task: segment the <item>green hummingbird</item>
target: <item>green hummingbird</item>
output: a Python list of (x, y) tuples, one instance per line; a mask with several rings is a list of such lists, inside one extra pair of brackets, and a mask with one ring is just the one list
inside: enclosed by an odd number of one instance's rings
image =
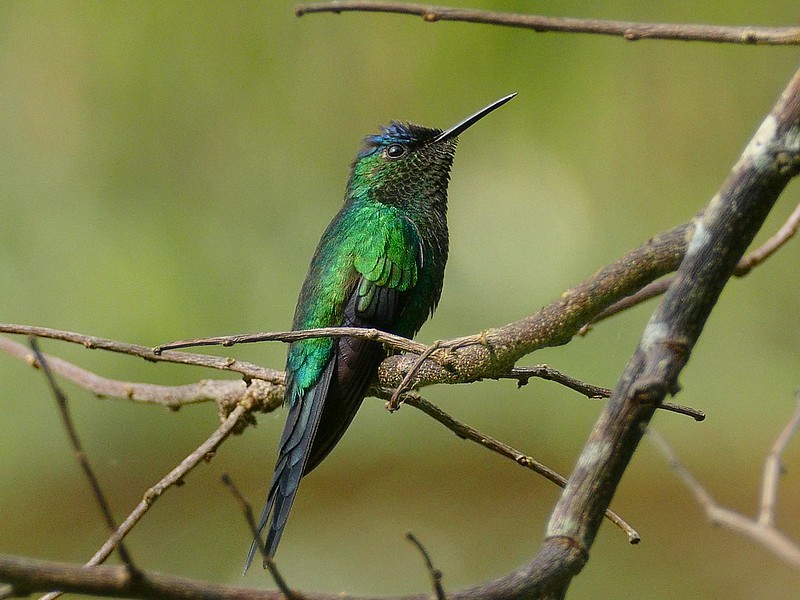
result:
[[(336, 326), (374, 328), (412, 338), (433, 312), (441, 296), (445, 266), (448, 254), (447, 188), (459, 134), (516, 95), (510, 93), (445, 131), (394, 121), (377, 134), (366, 137), (352, 165), (343, 206), (324, 232), (314, 255), (300, 293), (291, 329), (295, 330)], [(364, 339), (324, 337), (293, 342), (288, 350), (284, 403), (289, 409), (267, 500), (256, 534), (258, 539), (269, 522), (265, 545), (269, 558), (275, 554), (302, 477), (315, 468), (337, 444), (354, 417), (387, 352), (380, 343)], [(248, 570), (259, 545), (254, 539), (244, 569)]]

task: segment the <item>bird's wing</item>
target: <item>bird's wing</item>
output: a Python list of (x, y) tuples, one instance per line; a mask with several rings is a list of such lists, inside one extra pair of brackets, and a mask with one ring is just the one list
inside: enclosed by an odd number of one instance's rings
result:
[[(294, 343), (290, 352), (287, 369), (286, 396), (289, 412), (279, 447), (279, 454), (266, 504), (257, 529), (257, 538), (262, 534), (272, 513), (265, 544), (269, 557), (274, 555), (299, 486), (300, 479), (323, 460), (343, 435), (356, 413), (379, 364), (385, 355), (381, 344), (369, 340), (343, 337), (337, 339), (317, 338)], [(400, 226), (376, 228), (377, 242), (355, 248), (351, 289), (346, 296), (341, 323), (310, 323), (309, 327), (341, 324), (353, 327), (374, 327), (391, 330), (401, 311), (407, 294), (415, 286), (422, 257), (417, 233), (412, 221), (402, 220)], [(249, 568), (258, 548), (255, 540), (251, 546), (245, 568)]]
[[(345, 305), (343, 327), (373, 327), (384, 330), (392, 331), (405, 304), (408, 294), (417, 281), (418, 256), (416, 236), (406, 236), (400, 252), (391, 252), (389, 241), (384, 245), (383, 252), (375, 256), (359, 256), (355, 263), (359, 278)], [(379, 343), (362, 338), (342, 337), (335, 340), (336, 371), (327, 396), (321, 419), (311, 450), (305, 472), (309, 472), (323, 460), (341, 438), (354, 417), (375, 375), (378, 366), (385, 356), (383, 346)]]

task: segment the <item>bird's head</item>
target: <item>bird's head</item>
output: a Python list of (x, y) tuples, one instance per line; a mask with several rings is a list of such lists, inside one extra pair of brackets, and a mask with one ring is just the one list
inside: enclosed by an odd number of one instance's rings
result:
[(420, 203), (440, 203), (444, 207), (449, 176), (455, 153), (458, 135), (482, 118), (512, 98), (516, 94), (512, 94), (496, 101), (447, 130), (434, 129), (408, 123), (394, 122), (382, 128), (380, 132), (366, 137), (353, 163), (350, 181), (348, 188), (350, 199), (363, 198), (403, 208), (411, 208)]

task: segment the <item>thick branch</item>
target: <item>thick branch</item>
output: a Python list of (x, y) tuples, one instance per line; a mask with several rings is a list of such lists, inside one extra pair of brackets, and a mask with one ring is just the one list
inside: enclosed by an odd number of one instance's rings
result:
[(125, 566), (94, 566), (89, 568), (81, 565), (38, 560), (0, 554), (0, 580), (10, 583), (18, 590), (30, 593), (58, 589), (67, 592), (109, 597), (179, 600), (195, 600), (204, 599), (231, 600), (254, 599), (279, 600), (284, 596), (279, 592), (228, 586), (151, 572), (140, 572), (133, 578)]
[(598, 34), (620, 37), (628, 41), (647, 39), (714, 42), (721, 43), (777, 45), (800, 45), (800, 27), (732, 27), (698, 24), (676, 24), (629, 22), (625, 21), (586, 19), (520, 14), (395, 2), (350, 0), (303, 4), (296, 6), (295, 13), (298, 17), (308, 13), (329, 12), (380, 12), (420, 16), (426, 22), (451, 21), (487, 24), (530, 29), (536, 32), (558, 32)]
[(550, 564), (547, 577), (559, 582), (557, 587), (564, 592), (568, 584), (563, 573), (580, 569), (596, 536), (605, 510), (658, 404), (669, 394), (676, 394), (679, 388), (677, 380), (725, 284), (786, 184), (800, 169), (800, 75), (798, 71), (743, 153), (722, 188), (698, 218), (684, 259), (671, 286), (649, 321), (639, 345), (581, 453), (574, 471), (549, 523), (544, 555), (536, 558), (534, 564), (543, 565), (555, 549), (569, 548), (561, 560)]
[[(743, 277), (750, 273), (752, 269), (761, 264), (776, 252), (795, 235), (800, 227), (800, 205), (798, 205), (787, 220), (770, 239), (760, 246), (746, 255), (738, 262), (734, 272), (734, 276)], [(580, 334), (585, 335), (593, 325), (601, 321), (666, 292), (672, 282), (673, 277), (667, 277), (660, 280), (652, 282), (634, 294), (623, 299), (610, 306), (599, 314), (588, 324), (581, 329)]]
[[(561, 297), (534, 314), (513, 323), (475, 335), (457, 339), (442, 344), (436, 354), (444, 354), (444, 358), (429, 358), (419, 366), (413, 387), (442, 383), (471, 382), (486, 378), (504, 377), (521, 357), (538, 349), (566, 344), (594, 316), (618, 300), (633, 293), (655, 279), (675, 269), (682, 259), (686, 246), (686, 240), (693, 230), (692, 224), (683, 224), (657, 236), (599, 271), (579, 285), (562, 293)], [(395, 388), (402, 382), (407, 371), (416, 367), (417, 356), (390, 356), (380, 365), (379, 376), (381, 385)]]

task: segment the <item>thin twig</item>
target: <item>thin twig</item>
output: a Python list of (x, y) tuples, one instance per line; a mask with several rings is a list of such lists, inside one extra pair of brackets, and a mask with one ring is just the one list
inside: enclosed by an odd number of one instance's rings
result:
[(800, 203), (778, 231), (774, 234), (763, 244), (760, 247), (749, 253), (738, 262), (734, 272), (734, 276), (741, 277), (749, 273), (752, 268), (759, 265), (771, 256), (795, 235), (800, 227)]
[[(163, 478), (145, 492), (143, 499), (133, 510), (114, 533), (85, 565), (93, 566), (103, 563), (114, 548), (130, 531), (164, 492), (171, 487), (183, 481), (186, 475), (199, 464), (213, 457), (217, 448), (232, 432), (241, 419), (252, 409), (252, 401), (246, 398), (236, 407), (219, 427), (213, 432), (211, 436)], [(51, 600), (59, 594), (47, 594), (43, 599)]]
[(759, 515), (757, 520), (760, 525), (769, 526), (774, 526), (778, 491), (778, 483), (783, 470), (782, 465), (782, 455), (788, 442), (800, 427), (800, 390), (795, 394), (798, 405), (794, 414), (777, 438), (770, 451), (765, 462)]
[(197, 366), (238, 373), (248, 378), (255, 378), (277, 383), (283, 383), (283, 372), (264, 368), (255, 364), (230, 358), (180, 352), (172, 352), (163, 356), (154, 353), (152, 348), (103, 338), (50, 328), (15, 324), (0, 323), (0, 333), (4, 333), (60, 340), (81, 345), (89, 349), (97, 349), (139, 357), (151, 362), (164, 362)]
[[(64, 427), (66, 431), (75, 456), (89, 482), (91, 489), (108, 528), (113, 535), (117, 527), (110, 508), (97, 478), (90, 464), (75, 427), (70, 414), (67, 397), (58, 385), (50, 369), (47, 361), (41, 352), (36, 337), (29, 337), (29, 344), (55, 398)], [(117, 547), (118, 554), (132, 576), (136, 576), (138, 572), (129, 553), (121, 540)]]
[[(156, 404), (176, 411), (186, 405), (213, 401), (222, 406), (233, 405), (247, 390), (247, 383), (241, 379), (235, 380), (204, 379), (192, 384), (172, 386), (117, 380), (104, 377), (50, 354), (43, 354), (53, 374), (70, 381), (101, 398), (118, 398), (148, 404)], [(4, 337), (0, 337), (0, 351), (20, 359), (36, 367), (36, 359), (29, 347)], [(263, 382), (265, 391), (264, 408), (269, 407), (270, 401), (267, 397), (270, 387), (276, 385), (260, 379), (252, 379), (251, 382)]]
[(601, 312), (588, 323), (579, 330), (578, 335), (585, 336), (598, 323), (615, 315), (663, 294), (664, 294), (673, 280), (673, 276), (669, 275), (659, 280), (650, 283), (635, 293), (616, 302)]
[(531, 378), (539, 378), (558, 383), (591, 399), (601, 399), (610, 397), (610, 389), (605, 387), (596, 386), (592, 385), (570, 376), (545, 364), (524, 367), (514, 367), (507, 377), (516, 380), (518, 388), (526, 386)]
[(165, 352), (184, 348), (204, 346), (221, 346), (228, 347), (239, 344), (256, 343), (267, 341), (277, 341), (289, 343), (301, 340), (319, 337), (349, 337), (365, 339), (380, 342), (394, 349), (409, 352), (420, 353), (426, 349), (425, 345), (400, 336), (384, 332), (374, 328), (336, 327), (328, 327), (293, 331), (269, 332), (223, 336), (218, 336), (176, 341), (154, 347), (151, 352), (160, 357)]
[[(415, 392), (405, 392), (404, 397), (404, 403), (416, 408), (448, 428), (460, 438), (470, 440), (535, 472), (562, 488), (566, 485), (566, 478), (533, 458), (517, 450), (511, 446), (492, 437), (482, 433), (473, 427), (456, 419)], [(626, 533), (631, 544), (638, 544), (641, 539), (637, 531), (612, 510), (606, 509), (606, 517)], [(383, 390), (387, 398), (392, 391)]]
[(800, 27), (732, 27), (698, 24), (669, 24), (555, 17), (414, 4), (400, 2), (366, 1), (361, 0), (302, 4), (295, 7), (295, 14), (299, 17), (308, 13), (329, 12), (338, 13), (351, 11), (396, 13), (419, 16), (428, 22), (443, 21), (454, 21), (524, 28), (542, 32), (587, 33), (621, 37), (628, 41), (647, 39), (714, 42), (721, 43), (777, 45), (800, 45)]
[(107, 558), (109, 552), (130, 530), (141, 518), (164, 492), (172, 486), (182, 482), (188, 473), (199, 464), (214, 456), (215, 450), (229, 435), (237, 423), (246, 413), (250, 409), (246, 400), (234, 409), (223, 423), (208, 438), (162, 479), (146, 491), (142, 500), (104, 545), (92, 558), (87, 564), (97, 564)]
[(441, 347), (442, 341), (438, 340), (423, 351), (414, 365), (408, 371), (402, 381), (395, 389), (385, 407), (391, 412), (395, 412), (399, 407), (402, 402), (402, 395), (408, 387), (425, 360)]
[[(530, 367), (514, 367), (509, 375), (503, 378), (516, 379), (519, 387), (526, 386), (530, 378), (535, 377), (556, 382), (593, 399), (604, 399), (610, 397), (612, 389), (592, 385), (565, 374), (546, 365), (537, 365)], [(663, 401), (660, 405), (661, 409), (689, 416), (699, 422), (707, 418), (703, 411), (670, 401)]]
[[(728, 508), (721, 506), (680, 460), (666, 440), (656, 431), (651, 428), (647, 430), (648, 436), (667, 459), (671, 468), (675, 471), (694, 496), (711, 524), (720, 525), (745, 536), (760, 544), (791, 565), (800, 568), (800, 546), (774, 526), (774, 516), (762, 523), (762, 515), (756, 520)], [(778, 439), (781, 440), (787, 431), (794, 432), (797, 427), (797, 413)], [(768, 478), (764, 477), (763, 486), (769, 485)]]
[(435, 568), (429, 554), (425, 548), (412, 532), (406, 533), (406, 539), (415, 546), (422, 556), (426, 566), (437, 600), (445, 600), (446, 597), (442, 583), (442, 574), (441, 570)]
[(274, 561), (267, 552), (266, 546), (258, 533), (258, 529), (256, 524), (251, 505), (244, 497), (229, 475), (226, 473), (222, 475), (222, 482), (227, 487), (241, 507), (243, 513), (248, 526), (253, 537), (262, 556), (264, 565), (269, 571), (276, 585), (286, 598), (296, 600), (301, 600), (304, 596), (292, 590), (288, 585), (280, 573)]

